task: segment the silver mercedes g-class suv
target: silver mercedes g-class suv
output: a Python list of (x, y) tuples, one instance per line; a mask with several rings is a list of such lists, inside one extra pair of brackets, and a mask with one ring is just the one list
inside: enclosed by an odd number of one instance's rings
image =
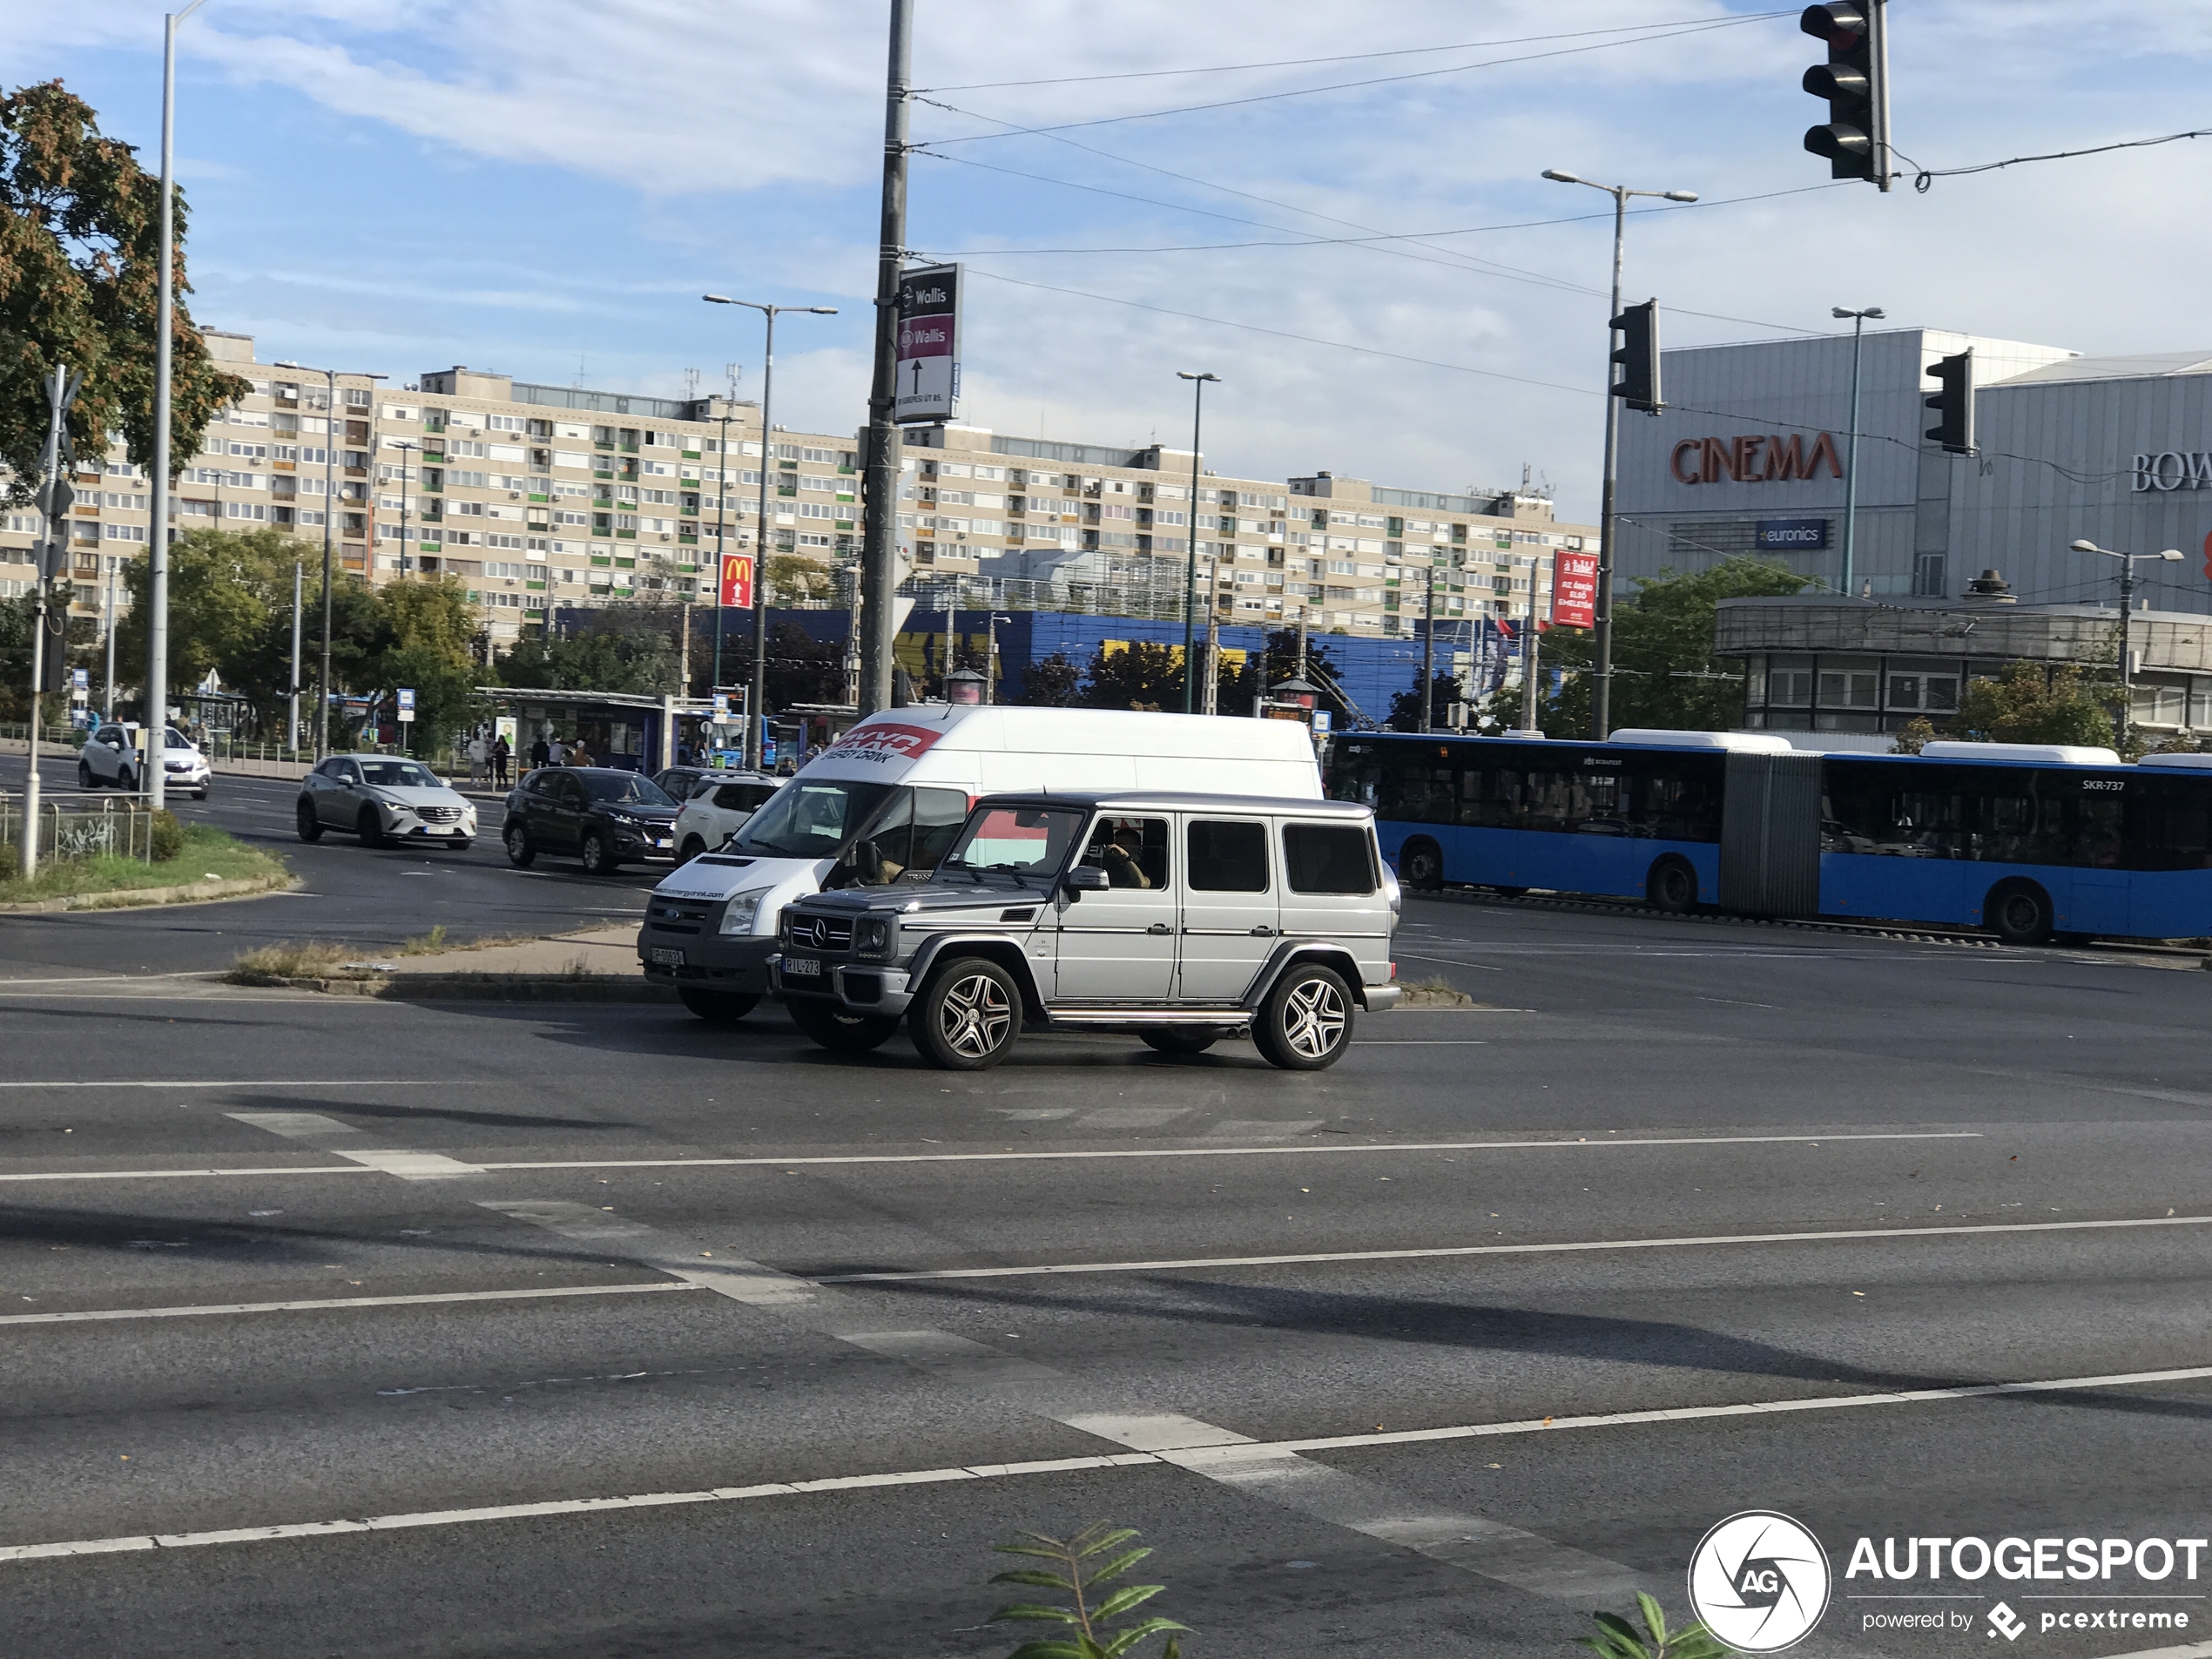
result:
[(770, 965), (771, 984), (803, 1031), (826, 1048), (857, 1053), (876, 1048), (906, 1022), (922, 1056), (939, 1068), (981, 1070), (1003, 1060), (1023, 1029), (1128, 1031), (1165, 1055), (1196, 1055), (1226, 1036), (1249, 1035), (1267, 1061), (1287, 1069), (1318, 1069), (1336, 1062), (1349, 1044), (1357, 1011), (1390, 1009), (1401, 995), (1389, 951), (1400, 899), (1394, 877), (1379, 856), (1372, 811), (1357, 804), (1151, 792), (993, 794), (978, 801), (935, 870), (915, 882), (809, 895), (786, 907)]

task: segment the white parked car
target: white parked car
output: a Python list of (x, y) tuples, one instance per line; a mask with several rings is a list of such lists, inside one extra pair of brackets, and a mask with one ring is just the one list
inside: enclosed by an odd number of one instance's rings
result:
[(679, 863), (720, 846), (727, 837), (738, 830), (788, 779), (748, 772), (731, 772), (702, 777), (683, 806), (674, 823)]
[(466, 851), (477, 833), (476, 807), (417, 761), (370, 753), (328, 757), (305, 777), (296, 808), (297, 832), (303, 841), (316, 841), (327, 827), (352, 831), (366, 846), (428, 843)]
[[(111, 785), (134, 791), (140, 786), (141, 756), (137, 746), (141, 729), (133, 725), (111, 723), (98, 726), (79, 752), (78, 786), (88, 790)], [(211, 784), (211, 767), (206, 756), (178, 727), (166, 727), (163, 761), (165, 789), (191, 792), (198, 799), (206, 799)]]

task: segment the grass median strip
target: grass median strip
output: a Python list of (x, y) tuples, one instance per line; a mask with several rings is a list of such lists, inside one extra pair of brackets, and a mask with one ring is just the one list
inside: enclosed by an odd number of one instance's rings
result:
[(10, 873), (0, 881), (0, 909), (67, 900), (72, 907), (99, 907), (105, 900), (121, 905), (148, 901), (155, 889), (172, 897), (189, 895), (178, 891), (219, 882), (265, 882), (273, 886), (291, 879), (283, 861), (206, 824), (193, 824), (172, 839), (156, 838), (154, 862), (112, 856), (45, 860), (30, 881), (14, 874), (16, 848), (7, 846), (4, 867)]
[(481, 1506), (380, 1516), (0, 1546), (0, 1562), (204, 1547), (819, 1494), (1156, 1466), (1203, 1471), (1219, 1465), (1286, 1460), (1313, 1453), (1466, 1440), (1678, 1424), (1758, 1415), (1908, 1406), (2202, 1381), (2212, 1377), (2212, 1366), (1904, 1390), (1441, 1426), (1428, 1429), (1201, 1446), (1021, 1462), (984, 1463), (857, 1475), (826, 1476), (735, 1487)]

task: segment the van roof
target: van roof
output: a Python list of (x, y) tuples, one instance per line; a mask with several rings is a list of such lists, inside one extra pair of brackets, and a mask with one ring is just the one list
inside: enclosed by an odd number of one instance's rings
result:
[(1357, 821), (1372, 817), (1372, 808), (1354, 802), (1185, 792), (1129, 790), (1058, 792), (1028, 790), (995, 792), (979, 798), (977, 805), (1028, 805), (1092, 810), (1135, 811), (1144, 810), (1266, 813), (1339, 818)]
[(869, 728), (907, 727), (929, 733), (933, 746), (955, 751), (1138, 753), (1159, 758), (1313, 760), (1311, 735), (1303, 723), (1143, 711), (1005, 705), (923, 705), (879, 711), (857, 722), (814, 763), (837, 757), (838, 749)]

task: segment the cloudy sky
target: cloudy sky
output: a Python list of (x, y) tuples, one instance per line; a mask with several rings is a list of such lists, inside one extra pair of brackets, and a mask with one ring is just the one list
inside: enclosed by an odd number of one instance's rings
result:
[[(1221, 374), (1206, 408), (1209, 464), (1264, 478), (1325, 469), (1412, 489), (1512, 483), (1526, 464), (1579, 520), (1595, 509), (1610, 207), (1598, 193), (1539, 180), (1545, 167), (1705, 199), (1631, 220), (1626, 291), (1662, 298), (1669, 346), (1829, 329), (1831, 305), (1885, 306), (1892, 320), (2108, 353), (2212, 346), (2200, 305), (2211, 239), (2212, 139), (1937, 180), (1926, 193), (1832, 185), (1799, 139), (1824, 108), (1797, 84), (1820, 50), (1785, 12), (1678, 0), (918, 0), (910, 245), (968, 262), (964, 416), (1003, 432), (1108, 444), (1188, 440), (1187, 368)], [(199, 320), (259, 336), (261, 354), (413, 376), (459, 361), (541, 381), (667, 395), (759, 382), (758, 320), (698, 300), (703, 289), (842, 309), (784, 325), (777, 411), (791, 425), (842, 432), (863, 421), (883, 114), (883, 0), (211, 0), (181, 33), (178, 136)], [(2161, 0), (2121, 8), (2036, 0), (1898, 0), (1891, 42), (1898, 146), (1933, 169), (2177, 132), (2211, 122), (2212, 7)], [(0, 57), (10, 84), (58, 77), (99, 109), (105, 129), (158, 156), (160, 4), (0, 0)]]

